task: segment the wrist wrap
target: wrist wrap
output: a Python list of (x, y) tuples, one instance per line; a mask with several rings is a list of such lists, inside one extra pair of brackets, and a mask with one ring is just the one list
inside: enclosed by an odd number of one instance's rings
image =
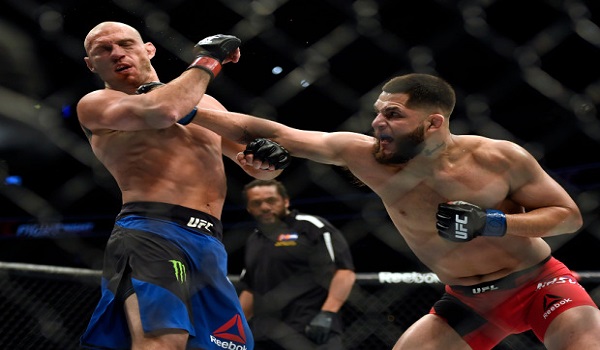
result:
[(506, 224), (506, 216), (502, 211), (493, 209), (486, 209), (486, 222), (481, 236), (493, 236), (500, 237), (505, 235), (507, 227)]
[(220, 62), (216, 59), (211, 57), (205, 56), (198, 56), (189, 66), (186, 70), (193, 68), (198, 68), (204, 70), (211, 75), (211, 81), (218, 75), (221, 70), (222, 66)]

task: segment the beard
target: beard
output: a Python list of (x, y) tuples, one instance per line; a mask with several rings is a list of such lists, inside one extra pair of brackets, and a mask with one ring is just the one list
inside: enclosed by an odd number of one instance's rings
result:
[(422, 124), (410, 133), (400, 138), (393, 140), (396, 142), (396, 146), (391, 155), (385, 155), (381, 147), (379, 139), (376, 139), (372, 154), (374, 155), (376, 161), (381, 164), (406, 164), (424, 149), (424, 127)]
[(268, 232), (279, 230), (281, 230), (281, 228), (286, 226), (285, 219), (288, 214), (287, 208), (283, 207), (279, 210), (275, 210), (273, 219), (265, 220), (258, 217), (254, 217), (258, 223), (258, 225), (263, 231)]

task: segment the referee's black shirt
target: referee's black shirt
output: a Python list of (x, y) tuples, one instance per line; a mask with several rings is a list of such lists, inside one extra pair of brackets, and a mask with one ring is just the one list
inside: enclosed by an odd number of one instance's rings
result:
[[(256, 340), (262, 339), (261, 333), (267, 335), (275, 319), (282, 321), (297, 331), (303, 333), (305, 327), (320, 310), (327, 296), (329, 285), (336, 269), (355, 269), (348, 244), (341, 232), (325, 219), (317, 216), (302, 214), (294, 210), (285, 219), (281, 224), (275, 227), (256, 229), (248, 238), (245, 249), (245, 270), (241, 277), (241, 287), (252, 292), (254, 297), (253, 317), (251, 322)], [(333, 330), (341, 333), (342, 324), (335, 324)]]

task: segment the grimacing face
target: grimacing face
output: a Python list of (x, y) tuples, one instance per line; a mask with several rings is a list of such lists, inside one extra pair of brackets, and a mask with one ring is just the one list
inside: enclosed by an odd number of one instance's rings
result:
[[(425, 146), (425, 127), (422, 122), (428, 113), (424, 111), (412, 109), (408, 107), (409, 97), (407, 94), (382, 92), (374, 105), (377, 115), (372, 123), (374, 131), (375, 143), (373, 146), (373, 153), (375, 160), (381, 164), (405, 164), (421, 152)], [(412, 130), (408, 132), (402, 130)]]
[(146, 81), (153, 71), (150, 61), (156, 51), (151, 43), (144, 43), (136, 30), (128, 26), (112, 23), (108, 23), (99, 26), (91, 31), (86, 38), (85, 45), (88, 56), (85, 60), (88, 67), (91, 71), (98, 74), (103, 81), (110, 87), (118, 90), (122, 90), (127, 87), (138, 86)]
[(288, 214), (289, 199), (282, 197), (277, 191), (276, 186), (257, 186), (248, 189), (246, 192), (247, 202), (247, 210), (261, 225), (270, 225), (278, 223)]
[(377, 162), (381, 164), (405, 164), (422, 151), (424, 147), (424, 125), (420, 125), (407, 135), (401, 138), (396, 138), (395, 143), (395, 151), (390, 155), (384, 155), (381, 151), (380, 142), (377, 137), (373, 150), (373, 154)]

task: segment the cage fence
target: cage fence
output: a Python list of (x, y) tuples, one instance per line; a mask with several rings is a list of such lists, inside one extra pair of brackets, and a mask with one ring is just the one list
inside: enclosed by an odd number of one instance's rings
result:
[[(256, 114), (299, 128), (366, 132), (370, 127), (372, 107), (382, 83), (394, 75), (415, 72), (439, 74), (454, 84), (459, 100), (452, 118), (452, 131), (458, 134), (472, 133), (514, 141), (529, 150), (572, 195), (584, 215), (584, 226), (579, 234), (550, 239), (569, 267), (597, 268), (595, 252), (600, 245), (600, 151), (600, 74), (597, 67), (600, 57), (600, 2), (593, 0), (534, 0), (529, 7), (512, 0), (465, 1), (427, 0), (410, 2), (393, 0), (295, 0), (145, 1), (100, 0), (83, 6), (76, 0), (35, 1), (4, 0), (0, 15), (0, 117), (3, 125), (0, 141), (0, 167), (1, 235), (13, 235), (24, 221), (35, 228), (27, 232), (38, 232), (57, 223), (76, 225), (93, 217), (108, 221), (103, 229), (108, 230), (121, 202), (114, 181), (93, 155), (73, 112), (76, 101), (85, 93), (101, 87), (84, 65), (83, 39), (91, 27), (102, 20), (120, 20), (135, 26), (160, 49), (154, 63), (165, 82), (179, 75), (189, 60), (194, 42), (216, 31), (237, 35), (243, 40), (241, 64), (227, 67), (207, 90), (230, 110)], [(0, 349), (73, 349), (99, 297), (98, 271), (54, 266), (47, 268), (9, 264), (0, 269)], [(377, 269), (401, 269), (414, 263), (414, 258), (389, 222), (379, 200), (352, 185), (345, 173), (333, 167), (295, 160), (283, 177), (294, 203), (306, 212), (326, 217), (343, 231), (356, 253), (356, 265), (367, 266), (369, 245), (382, 243), (398, 256), (392, 261), (383, 261)], [(402, 332), (430, 308), (442, 291), (436, 283), (375, 283), (371, 274), (360, 274), (356, 286), (342, 313), (346, 326), (345, 340), (350, 350), (389, 349)], [(240, 252), (246, 235), (236, 233), (242, 210), (226, 210), (240, 201), (241, 186), (250, 179), (228, 166), (228, 197), (224, 215), (225, 243), (232, 254)], [(543, 349), (528, 333), (509, 337), (497, 349)], [(600, 289), (595, 274), (582, 274), (582, 282), (598, 304)], [(55, 254), (75, 254), (85, 249), (85, 243), (59, 247)], [(12, 175), (22, 175), (22, 182), (8, 181)], [(281, 74), (270, 74), (274, 66), (282, 69)], [(383, 256), (378, 245), (371, 253)], [(82, 258), (83, 265), (98, 266)]]
[[(0, 325), (0, 348), (9, 350), (62, 350), (79, 349), (79, 338), (85, 329), (100, 295), (100, 271), (87, 269), (56, 266), (0, 262), (0, 307), (3, 321)], [(355, 286), (347, 302), (339, 312), (345, 327), (343, 338), (347, 350), (362, 350), (391, 349), (398, 338), (411, 324), (427, 313), (443, 292), (443, 287), (432, 273), (413, 272), (379, 272), (375, 273), (358, 273)], [(509, 336), (494, 350), (533, 350), (546, 348), (529, 332)], [(590, 293), (596, 303), (600, 303), (600, 271), (579, 272), (581, 283)], [(230, 279), (236, 286), (239, 276), (231, 275)]]

